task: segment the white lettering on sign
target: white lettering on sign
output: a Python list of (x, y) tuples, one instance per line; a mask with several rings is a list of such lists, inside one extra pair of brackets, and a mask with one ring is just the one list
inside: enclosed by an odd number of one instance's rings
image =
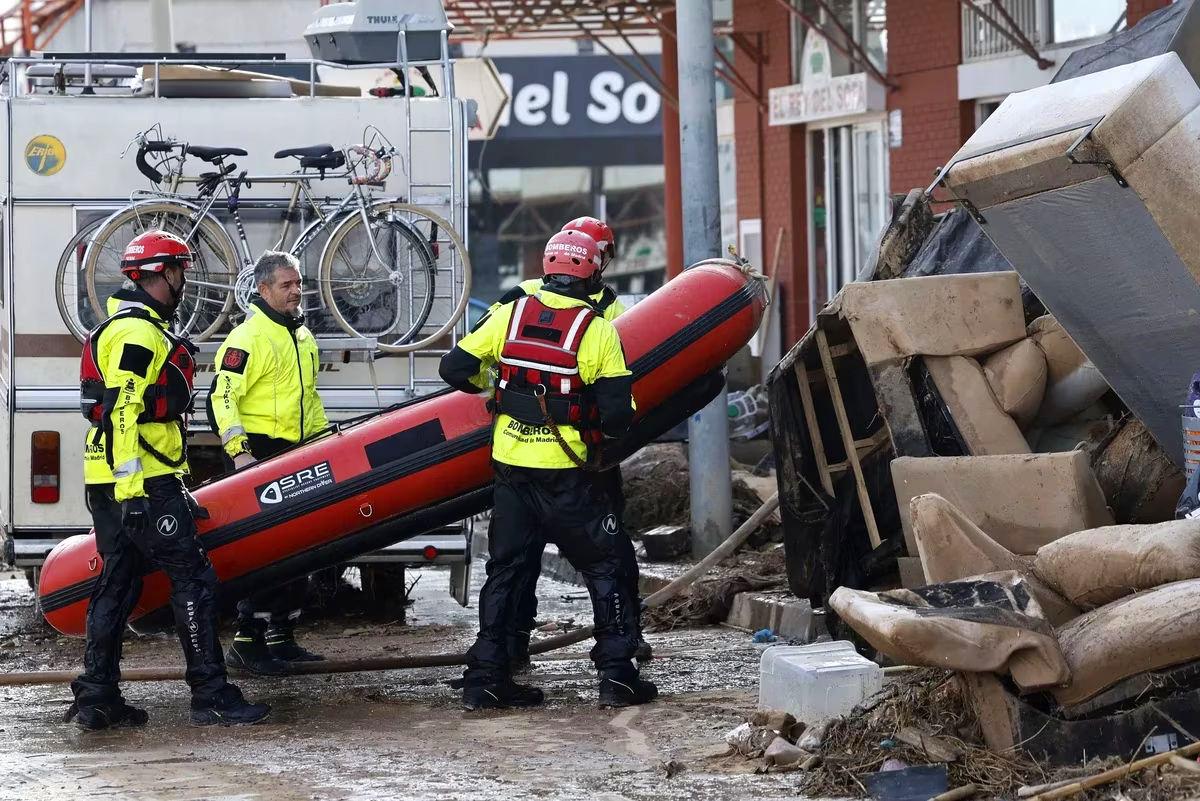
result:
[(661, 103), (658, 93), (651, 89), (647, 83), (639, 81), (631, 84), (622, 99), (622, 113), (629, 122), (636, 124), (644, 124), (649, 122), (657, 116)]
[(587, 116), (594, 122), (600, 124), (610, 124), (618, 120), (622, 112), (622, 106), (620, 94), (624, 86), (624, 77), (617, 71), (601, 71), (593, 77), (590, 87), (590, 95), (592, 99), (587, 108)]
[(542, 84), (532, 83), (523, 87), (518, 91), (514, 100), (514, 115), (517, 121), (523, 125), (530, 126), (538, 126), (546, 122), (547, 116), (544, 110), (550, 102), (551, 92), (549, 88)]
[[(661, 110), (661, 96), (643, 80), (627, 84), (624, 76), (616, 70), (601, 70), (588, 81), (588, 102), (586, 106), (586, 116), (591, 122), (601, 125), (609, 125), (622, 120), (635, 125), (652, 123)], [(549, 84), (528, 83), (516, 88), (511, 73), (500, 73), (500, 82), (513, 99), (500, 116), (499, 127), (507, 127), (514, 119), (520, 126), (535, 127), (550, 124), (561, 127), (571, 124), (570, 97), (571, 88), (570, 73), (557, 69), (551, 76)]]
[(883, 92), (877, 83), (869, 80), (865, 72), (835, 78), (809, 86), (798, 84), (770, 89), (770, 125), (789, 125), (830, 118), (854, 115), (883, 109)]
[(553, 75), (553, 88), (551, 94), (551, 120), (555, 125), (562, 126), (568, 124), (570, 120), (570, 115), (567, 109), (568, 83), (568, 76), (566, 72), (556, 70)]

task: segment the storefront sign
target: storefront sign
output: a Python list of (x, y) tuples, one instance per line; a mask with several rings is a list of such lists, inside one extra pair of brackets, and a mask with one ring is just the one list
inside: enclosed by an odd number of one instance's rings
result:
[(881, 106), (871, 103), (871, 84), (865, 72), (833, 78), (824, 83), (813, 86), (798, 84), (770, 89), (770, 125), (790, 125), (830, 118), (848, 116), (881, 110)]
[[(642, 133), (658, 136), (661, 129), (661, 98), (654, 88), (630, 73), (616, 60), (607, 56), (575, 56), (567, 57), (495, 58), (501, 81), (509, 91), (512, 101), (500, 120), (500, 137), (549, 138), (591, 136), (621, 136)], [(658, 56), (650, 56), (650, 62), (656, 64)]]
[[(497, 57), (493, 60), (512, 101), (500, 118), (495, 137), (484, 150), (479, 143), (471, 143), (473, 153), (483, 153), (486, 167), (574, 166), (661, 163), (662, 100), (656, 89), (615, 58), (605, 55)], [(647, 59), (656, 69), (661, 56), (648, 54)]]
[(885, 101), (882, 87), (864, 73), (836, 76), (832, 76), (832, 62), (827, 39), (818, 30), (810, 29), (805, 41), (801, 59), (801, 83), (773, 88), (769, 92), (770, 125), (789, 125), (883, 110)]

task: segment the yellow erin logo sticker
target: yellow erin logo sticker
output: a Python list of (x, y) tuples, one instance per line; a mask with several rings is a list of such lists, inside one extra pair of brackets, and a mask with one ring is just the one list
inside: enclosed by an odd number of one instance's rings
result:
[(42, 176), (51, 176), (60, 171), (64, 165), (67, 157), (66, 149), (60, 139), (50, 135), (39, 135), (30, 140), (25, 149), (24, 156), (27, 166), (35, 173)]

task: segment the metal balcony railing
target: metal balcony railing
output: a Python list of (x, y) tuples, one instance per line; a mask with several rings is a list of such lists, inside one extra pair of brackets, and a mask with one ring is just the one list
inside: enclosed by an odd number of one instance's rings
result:
[[(1014, 42), (1004, 35), (972, 8), (964, 5), (961, 12), (963, 63), (989, 59), (1021, 52)], [(1045, 44), (1045, 0), (1002, 0), (1004, 8), (1023, 34), (1038, 48)], [(1001, 25), (1010, 27), (1001, 15), (996, 12), (994, 5), (1001, 0), (977, 0), (976, 6)]]

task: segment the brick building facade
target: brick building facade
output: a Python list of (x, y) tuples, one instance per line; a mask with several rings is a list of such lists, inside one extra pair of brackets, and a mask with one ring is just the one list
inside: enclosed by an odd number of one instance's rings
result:
[[(985, 38), (992, 32), (980, 27), (978, 37), (998, 52), (964, 52), (964, 32), (974, 23), (958, 0), (894, 0), (886, 5), (886, 79), (892, 86), (881, 94), (881, 106), (851, 118), (771, 125), (770, 90), (800, 83), (800, 52), (812, 30), (778, 0), (734, 0), (732, 26), (735, 70), (759, 97), (740, 90), (734, 93), (734, 135), (736, 154), (736, 214), (740, 227), (750, 221), (759, 232), (757, 255), (769, 273), (778, 251), (782, 348), (786, 349), (804, 334), (813, 313), (853, 271), (854, 262), (881, 227), (871, 198), (864, 203), (859, 185), (825, 173), (845, 170), (870, 147), (882, 155), (882, 187), (872, 182), (870, 191), (883, 196), (929, 185), (936, 172), (1006, 94), (1048, 82), (1058, 67), (1038, 68), (1033, 59), (1001, 41), (998, 47)], [(1053, 21), (1044, 31), (1024, 31), (1046, 60), (1059, 64), (1072, 50), (1098, 40), (1094, 38), (1055, 44)], [(1171, 0), (1128, 0), (1122, 11), (1129, 26)], [(847, 232), (845, 217), (835, 230), (835, 193), (843, 207), (870, 212), (855, 215), (856, 223), (876, 230)], [(834, 25), (822, 25), (829, 42), (842, 38)], [(832, 5), (792, 0), (793, 5), (812, 14), (813, 6)], [(1004, 0), (1006, 9), (1015, 13), (1022, 0)], [(842, 267), (829, 266), (840, 246)], [(869, 170), (855, 165), (855, 181)], [(847, 58), (842, 67), (862, 66)], [(828, 52), (838, 59), (832, 43)]]

